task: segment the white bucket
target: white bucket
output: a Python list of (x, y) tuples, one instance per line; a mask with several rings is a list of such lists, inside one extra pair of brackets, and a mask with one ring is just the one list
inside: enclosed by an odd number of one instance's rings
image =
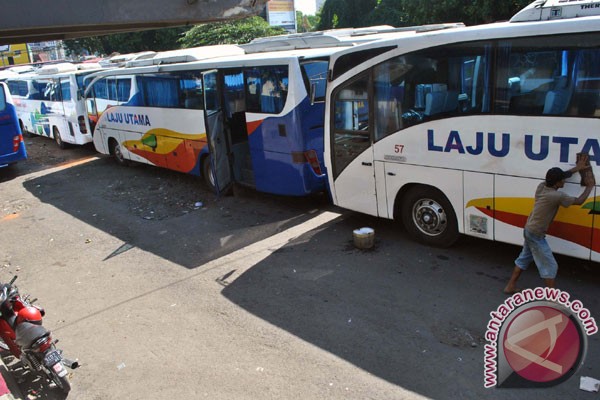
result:
[(357, 248), (362, 249), (369, 249), (373, 247), (374, 243), (375, 236), (374, 229), (368, 227), (364, 227), (359, 229), (354, 230), (353, 233), (354, 244)]

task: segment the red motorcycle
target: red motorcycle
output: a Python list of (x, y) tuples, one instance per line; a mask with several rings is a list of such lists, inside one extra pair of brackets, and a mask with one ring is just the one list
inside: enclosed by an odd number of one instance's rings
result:
[(35, 300), (29, 300), (29, 296), (21, 297), (14, 283), (18, 276), (14, 276), (11, 281), (0, 285), (0, 338), (3, 343), (0, 342), (0, 346), (9, 351), (15, 357), (20, 360), (23, 366), (45, 377), (52, 382), (65, 393), (69, 392), (71, 387), (65, 366), (74, 369), (78, 367), (78, 362), (67, 359), (62, 356), (62, 350), (56, 348), (57, 341), (52, 340), (51, 332), (42, 327), (42, 318), (45, 314), (44, 309), (33, 304)]

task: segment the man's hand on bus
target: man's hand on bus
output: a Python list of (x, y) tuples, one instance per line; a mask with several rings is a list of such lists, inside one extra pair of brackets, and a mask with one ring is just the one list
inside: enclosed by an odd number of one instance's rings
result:
[(582, 153), (578, 155), (578, 160), (577, 158), (576, 166), (569, 171), (574, 172), (584, 170), (591, 167), (589, 164), (589, 155), (585, 153)]

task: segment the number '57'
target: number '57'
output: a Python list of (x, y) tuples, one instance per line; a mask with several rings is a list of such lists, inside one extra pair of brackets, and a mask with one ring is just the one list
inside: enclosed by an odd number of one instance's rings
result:
[(404, 145), (395, 145), (395, 150), (394, 148), (395, 153), (403, 153)]

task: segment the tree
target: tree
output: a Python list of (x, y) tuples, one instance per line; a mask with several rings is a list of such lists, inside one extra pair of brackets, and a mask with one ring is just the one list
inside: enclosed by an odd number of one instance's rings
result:
[(530, 3), (532, 0), (516, 0), (499, 2), (490, 0), (479, 0), (471, 2), (466, 2), (459, 0), (447, 0), (436, 3), (435, 7), (431, 7), (431, 2), (427, 2), (423, 0), (406, 0), (402, 1), (408, 24), (426, 24), (446, 22), (463, 22), (468, 25), (480, 24), (494, 22), (508, 19), (518, 11)]
[(423, 0), (367, 0), (362, 2), (358, 0), (326, 0), (321, 11), (318, 29), (358, 27), (374, 25), (390, 25), (399, 27), (404, 26), (430, 24), (448, 22), (463, 22), (468, 25), (488, 23), (507, 19), (531, 2), (531, 0), (510, 0), (506, 1), (478, 0), (467, 2), (460, 0), (440, 0), (434, 3)]
[(305, 15), (300, 11), (296, 11), (296, 18), (297, 32), (300, 33), (314, 31), (318, 25), (319, 21), (319, 17), (315, 15)]
[(145, 51), (160, 51), (171, 50), (179, 47), (177, 43), (183, 32), (189, 29), (189, 27), (177, 27), (173, 28), (169, 28), (100, 36), (69, 40), (64, 41), (68, 55), (95, 54), (101, 54), (108, 55), (116, 52), (124, 54)]
[(284, 28), (271, 26), (262, 18), (257, 16), (229, 22), (222, 22), (196, 25), (184, 34), (178, 41), (183, 48), (211, 45), (226, 44), (245, 44), (256, 38), (270, 36), (285, 34), (286, 32)]
[(319, 15), (320, 19), (318, 26), (319, 30), (339, 28), (362, 27), (368, 25), (368, 19), (364, 16), (368, 16), (378, 4), (379, 0), (326, 0)]

